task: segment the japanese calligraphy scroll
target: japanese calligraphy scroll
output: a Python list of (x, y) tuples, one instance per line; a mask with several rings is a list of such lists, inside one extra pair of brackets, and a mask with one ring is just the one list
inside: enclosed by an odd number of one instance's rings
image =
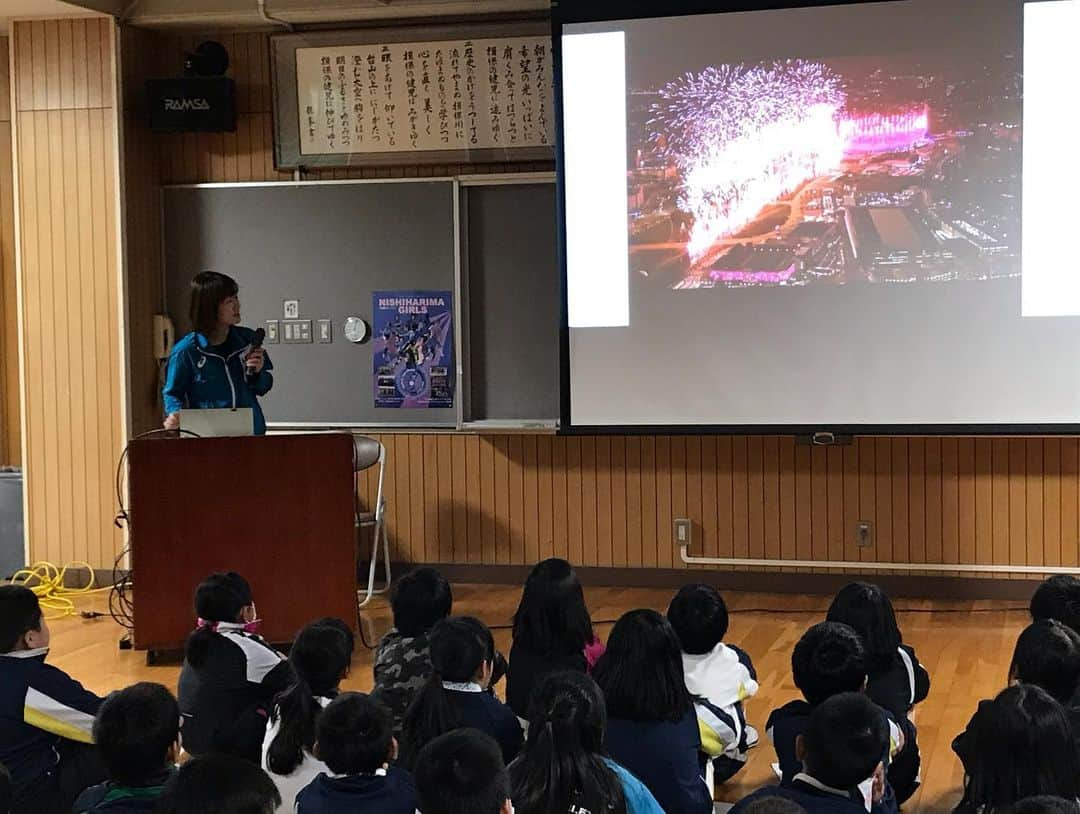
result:
[[(555, 131), (551, 37), (542, 34), (534, 36), (484, 36), (473, 39), (415, 39), (405, 42), (312, 42), (313, 35), (300, 35), (305, 41), (283, 49), (280, 43), (293, 37), (276, 38), (275, 81), (279, 107), (295, 113), (294, 120), (284, 121), (279, 109), (278, 166), (378, 163), (425, 160), (537, 160), (551, 157)], [(282, 72), (296, 82), (282, 82)], [(286, 88), (292, 89), (292, 98), (286, 100)]]

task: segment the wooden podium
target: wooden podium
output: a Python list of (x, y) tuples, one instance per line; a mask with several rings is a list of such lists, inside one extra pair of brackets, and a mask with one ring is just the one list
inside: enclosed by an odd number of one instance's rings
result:
[(233, 438), (181, 438), (137, 440), (129, 449), (130, 528), (134, 585), (134, 648), (164, 652), (182, 648), (196, 621), (193, 600), (195, 586), (212, 572), (232, 570), (241, 573), (251, 584), (257, 609), (263, 621), (262, 635), (274, 643), (291, 642), (304, 623), (329, 615), (356, 625), (356, 546), (354, 525), (355, 491), (352, 436), (344, 433)]

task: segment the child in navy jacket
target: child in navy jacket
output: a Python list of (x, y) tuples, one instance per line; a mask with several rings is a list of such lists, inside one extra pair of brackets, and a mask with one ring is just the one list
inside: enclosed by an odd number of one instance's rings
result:
[(451, 617), (436, 624), (429, 636), (432, 673), (406, 712), (402, 728), (403, 738), (400, 764), (413, 771), (418, 753), (429, 742), (440, 735), (458, 728), (475, 728), (493, 737), (502, 750), (505, 763), (509, 763), (518, 755), (524, 740), (521, 726), (513, 711), (488, 692), (493, 672), (495, 657), (494, 642), (488, 627), (473, 617)]
[(413, 780), (409, 773), (391, 765), (396, 755), (397, 745), (392, 732), (392, 720), (387, 710), (361, 693), (346, 693), (339, 696), (327, 706), (318, 719), (314, 755), (325, 764), (333, 776), (322, 773), (296, 796), (296, 814), (344, 814), (361, 810), (367, 814), (414, 814), (417, 806)]
[[(885, 797), (884, 766), (880, 756), (888, 750), (889, 730), (880, 709), (861, 693), (843, 693), (834, 696), (817, 706), (809, 717), (805, 733), (797, 737), (795, 749), (803, 769), (779, 785), (761, 789), (746, 798), (734, 807), (733, 814), (744, 814), (748, 806), (765, 797), (782, 797), (798, 804), (809, 814), (866, 814), (869, 801), (874, 802), (874, 810), (896, 814), (896, 804)], [(870, 788), (869, 800), (862, 789), (868, 779)]]
[(10, 771), (13, 793), (12, 812), (69, 810), (76, 796), (85, 788), (105, 779), (106, 772), (97, 749), (93, 745), (92, 726), (102, 700), (62, 671), (46, 663), (50, 640), (50, 634), (36, 595), (24, 586), (0, 585), (0, 762)]
[[(795, 684), (802, 691), (805, 700), (792, 701), (771, 713), (766, 725), (767, 732), (775, 748), (783, 780), (788, 783), (803, 767), (797, 754), (796, 743), (805, 730), (815, 709), (831, 697), (844, 692), (863, 692), (866, 684), (863, 649), (858, 635), (848, 626), (825, 621), (811, 627), (797, 643), (792, 656), (792, 668)], [(888, 748), (880, 757), (891, 772), (896, 756), (913, 745), (905, 742), (902, 728), (895, 722), (887, 711), (877, 707), (889, 733)], [(885, 791), (886, 798), (895, 797), (899, 801), (907, 800), (917, 787), (909, 782), (906, 773), (900, 778), (903, 784), (898, 790), (893, 787), (891, 775)], [(917, 752), (914, 761), (918, 766)]]

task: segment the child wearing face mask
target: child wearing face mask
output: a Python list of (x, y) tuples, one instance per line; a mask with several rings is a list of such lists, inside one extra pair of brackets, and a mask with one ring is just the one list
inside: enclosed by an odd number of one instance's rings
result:
[(255, 632), (258, 622), (250, 584), (236, 572), (212, 574), (197, 587), (195, 598), (198, 628), (188, 637), (184, 662), (178, 684), (178, 698), (183, 719), (183, 744), (185, 751), (195, 756), (212, 753), (230, 755), (260, 763), (265, 729), (274, 698), (291, 684), (290, 667), (285, 658)]
[(12, 812), (69, 811), (76, 796), (86, 787), (105, 780), (106, 770), (98, 750), (93, 746), (92, 732), (94, 717), (103, 700), (64, 672), (46, 663), (50, 640), (50, 634), (37, 595), (22, 585), (0, 585), (0, 762), (11, 772), (13, 791)]

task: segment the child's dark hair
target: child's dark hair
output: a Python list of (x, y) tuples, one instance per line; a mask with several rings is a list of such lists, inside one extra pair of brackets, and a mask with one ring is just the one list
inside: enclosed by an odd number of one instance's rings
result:
[(427, 814), (498, 814), (511, 796), (510, 784), (500, 748), (490, 736), (477, 730), (465, 728), (446, 733), (429, 742), (419, 754), (414, 775), (419, 810)]
[(703, 655), (709, 653), (722, 641), (728, 630), (728, 612), (723, 599), (716, 589), (706, 584), (683, 585), (668, 606), (667, 617), (679, 639), (683, 652), (693, 655)]
[(9, 814), (11, 807), (14, 793), (12, 780), (8, 769), (2, 764), (0, 764), (0, 814)]
[(806, 810), (802, 806), (790, 799), (776, 795), (763, 795), (752, 800), (742, 807), (743, 814), (806, 814)]
[(43, 616), (37, 595), (31, 590), (21, 585), (1, 585), (0, 590), (0, 653), (7, 653), (15, 650), (21, 638), (29, 631), (40, 630)]
[(351, 692), (341, 694), (328, 705), (317, 718), (317, 756), (334, 774), (372, 774), (392, 759), (393, 725), (389, 711), (365, 694)]
[[(224, 622), (232, 623), (238, 620), (243, 609), (253, 603), (252, 592), (249, 583), (237, 572), (219, 572), (210, 575), (197, 586), (195, 594), (195, 610), (198, 618), (210, 623)], [(189, 635), (184, 656), (192, 667), (198, 668), (204, 663), (209, 645), (216, 633), (210, 627), (202, 626)]]
[(1064, 707), (1039, 686), (1020, 684), (1004, 689), (992, 702), (980, 704), (969, 730), (972, 738), (970, 753), (965, 762), (966, 774), (962, 806), (975, 810), (994, 811), (1013, 804), (1026, 797), (1051, 795), (1074, 799), (1080, 796), (1080, 762)]
[(872, 775), (885, 754), (889, 743), (889, 731), (884, 712), (862, 693), (849, 692), (833, 696), (815, 708), (810, 717), (804, 737), (805, 754), (803, 760), (807, 773), (823, 784), (839, 789), (850, 790)]
[(848, 625), (835, 622), (821, 622), (809, 628), (796, 645), (792, 654), (792, 669), (794, 681), (810, 705), (817, 705), (834, 695), (845, 692), (857, 692), (863, 690), (866, 680), (866, 671), (863, 646), (857, 633)]
[(545, 676), (535, 688), (530, 700), (528, 737), (521, 755), (509, 768), (515, 810), (521, 814), (543, 814), (569, 811), (576, 800), (592, 812), (620, 811), (625, 808), (625, 799), (620, 780), (603, 758), (603, 740), (606, 724), (605, 702), (598, 686), (587, 674), (576, 672), (561, 672)]
[(141, 682), (109, 695), (101, 705), (93, 725), (93, 737), (108, 771), (110, 780), (121, 786), (142, 786), (167, 769), (169, 749), (178, 741), (180, 712), (177, 700), (170, 691), (160, 684)]
[(665, 617), (652, 609), (638, 609), (624, 614), (615, 625), (608, 639), (607, 648), (593, 670), (593, 676), (605, 696), (608, 717), (637, 721), (678, 721), (691, 709), (692, 703), (685, 685), (681, 650), (677, 636)]
[(864, 648), (867, 672), (872, 674), (888, 670), (898, 657), (898, 651), (902, 638), (891, 602), (883, 590), (873, 583), (854, 582), (846, 586), (836, 595), (826, 615), (827, 620), (848, 625), (858, 633)]
[(257, 765), (238, 757), (215, 754), (193, 758), (180, 767), (178, 771), (166, 784), (159, 799), (155, 814), (272, 814), (281, 803), (281, 796), (271, 778)]
[(535, 565), (528, 576), (519, 605), (513, 619), (513, 637), (515, 642), (538, 654), (548, 656), (563, 656), (582, 652), (585, 646), (594, 639), (591, 621), (580, 582), (570, 563), (563, 559), (549, 558)]
[(301, 764), (305, 751), (311, 753), (316, 739), (316, 721), (322, 708), (316, 698), (337, 695), (338, 684), (349, 668), (353, 649), (352, 631), (341, 620), (321, 620), (305, 626), (297, 636), (290, 651), (289, 660), (293, 676), (293, 684), (276, 698), (274, 716), (280, 722), (278, 730), (267, 751), (267, 764), (271, 772), (278, 775), (289, 775)]
[(1080, 814), (1080, 803), (1076, 800), (1067, 800), (1061, 797), (1045, 795), (1024, 798), (1011, 806), (998, 810), (1013, 814)]
[(1080, 677), (1080, 636), (1060, 622), (1050, 619), (1034, 622), (1023, 631), (1018, 638), (1009, 671), (1011, 677), (1023, 683), (1036, 685), (1044, 689), (1060, 703), (1068, 705), (1075, 694)]
[(217, 324), (218, 309), (223, 301), (238, 294), (239, 287), (236, 281), (227, 275), (212, 271), (202, 271), (193, 277), (190, 288), (189, 319), (194, 330), (205, 335), (213, 331)]
[(413, 637), (426, 633), (439, 621), (450, 615), (453, 599), (450, 584), (437, 569), (422, 566), (409, 572), (396, 583), (391, 594), (391, 606), (393, 614), (393, 625), (402, 636)]
[(411, 770), (422, 747), (437, 736), (456, 728), (461, 724), (459, 713), (442, 685), (443, 682), (465, 683), (473, 681), (485, 661), (491, 660), (493, 648), (490, 631), (478, 620), (468, 617), (450, 617), (437, 623), (429, 634), (429, 650), (432, 672), (406, 711), (402, 723), (401, 765)]
[(1056, 620), (1080, 634), (1080, 579), (1074, 576), (1061, 574), (1053, 576), (1041, 583), (1030, 600), (1030, 612), (1033, 620), (1038, 621), (1049, 619)]

